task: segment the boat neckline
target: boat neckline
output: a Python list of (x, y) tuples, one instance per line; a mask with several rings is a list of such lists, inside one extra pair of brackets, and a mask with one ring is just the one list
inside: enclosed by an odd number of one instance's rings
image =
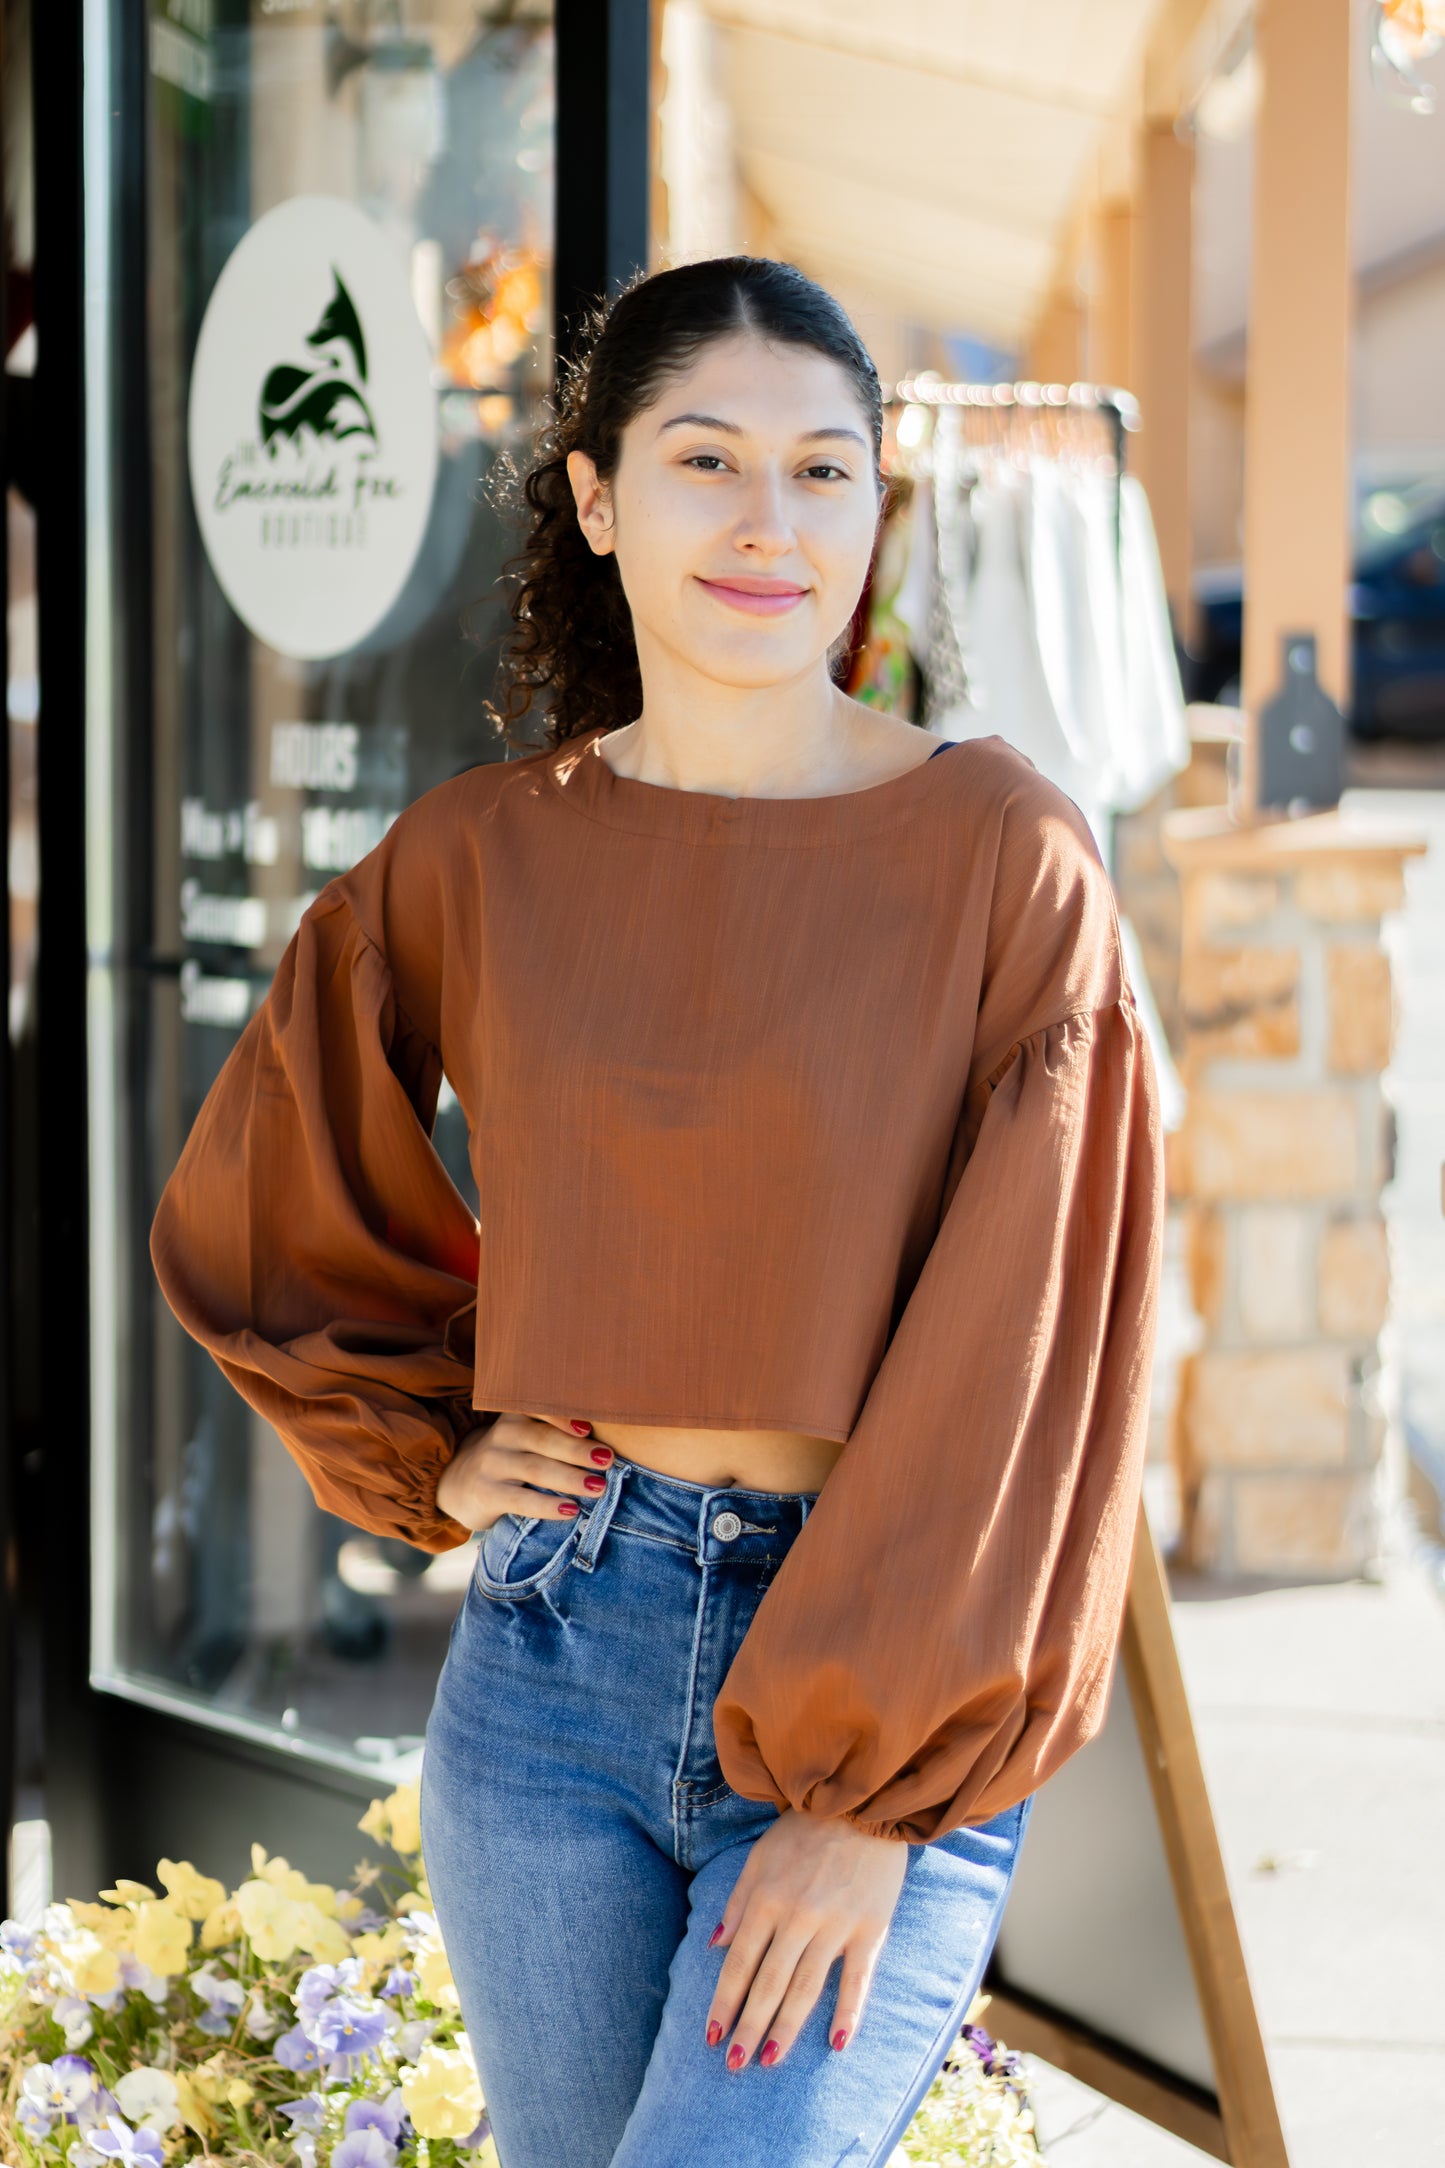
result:
[[(975, 740), (944, 741), (909, 770), (855, 790), (807, 797), (731, 796), (619, 776), (602, 755), (601, 742), (609, 727), (599, 725), (568, 739), (544, 759), (548, 777), (565, 801), (590, 820), (631, 832), (707, 844), (753, 843), (799, 845), (826, 843), (902, 820), (945, 785), (941, 775), (929, 775), (938, 753)], [(944, 762), (945, 772), (959, 764)]]

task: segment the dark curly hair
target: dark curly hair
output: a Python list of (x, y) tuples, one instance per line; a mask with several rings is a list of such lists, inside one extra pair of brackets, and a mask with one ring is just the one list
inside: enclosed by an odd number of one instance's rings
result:
[(537, 706), (546, 716), (545, 744), (554, 748), (586, 728), (624, 726), (642, 709), (641, 681), (632, 624), (614, 555), (595, 556), (579, 525), (565, 463), (574, 449), (589, 454), (604, 482), (616, 471), (624, 429), (658, 396), (667, 377), (686, 368), (707, 344), (748, 330), (777, 343), (809, 348), (841, 364), (872, 430), (876, 468), (882, 437), (882, 392), (872, 359), (840, 304), (795, 266), (764, 258), (730, 255), (640, 277), (588, 318), (575, 358), (561, 371), (552, 420), (539, 436), (531, 462), (506, 491), (527, 527), (522, 548), (508, 564), (512, 623), (502, 646), (500, 693), (490, 712), (510, 744), (535, 751), (538, 742), (513, 733)]

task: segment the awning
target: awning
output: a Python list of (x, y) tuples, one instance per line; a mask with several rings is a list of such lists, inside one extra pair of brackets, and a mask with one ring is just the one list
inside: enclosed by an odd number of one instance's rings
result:
[(1009, 345), (1022, 337), (1045, 296), (1063, 228), (1107, 128), (1129, 106), (1156, 0), (933, 0), (703, 0), (708, 15), (719, 26), (742, 177), (777, 225), (782, 251), (849, 294), (926, 326), (966, 331)]

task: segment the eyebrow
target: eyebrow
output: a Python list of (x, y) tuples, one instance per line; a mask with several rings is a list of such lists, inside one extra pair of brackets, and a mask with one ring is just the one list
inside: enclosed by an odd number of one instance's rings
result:
[[(659, 435), (671, 429), (687, 426), (703, 427), (736, 437), (743, 436), (745, 432), (740, 425), (715, 416), (697, 413), (687, 413), (669, 418), (660, 426)], [(868, 448), (867, 440), (859, 431), (843, 426), (827, 426), (802, 433), (800, 441), (847, 440)]]

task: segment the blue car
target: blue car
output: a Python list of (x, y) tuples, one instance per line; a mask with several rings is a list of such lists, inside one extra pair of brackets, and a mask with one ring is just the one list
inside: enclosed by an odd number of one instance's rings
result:
[[(1435, 481), (1375, 491), (1365, 498), (1356, 532), (1353, 583), (1350, 592), (1354, 687), (1348, 725), (1357, 738), (1445, 739), (1445, 485)], [(1238, 703), (1242, 632), (1242, 599), (1240, 567), (1202, 568), (1195, 581), (1198, 627), (1194, 650), (1183, 659), (1191, 699)]]

